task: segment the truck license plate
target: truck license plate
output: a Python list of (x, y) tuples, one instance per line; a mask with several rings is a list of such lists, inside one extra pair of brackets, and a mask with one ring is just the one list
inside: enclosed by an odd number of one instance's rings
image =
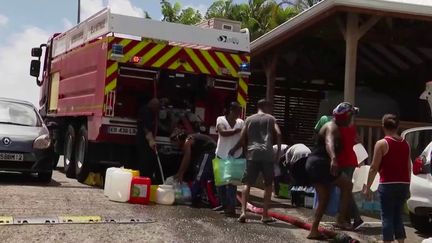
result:
[(24, 159), (23, 154), (7, 153), (0, 153), (0, 160), (3, 161), (23, 161)]
[(119, 127), (111, 126), (109, 127), (108, 128), (108, 133), (111, 134), (128, 135), (136, 135), (137, 129), (135, 128)]

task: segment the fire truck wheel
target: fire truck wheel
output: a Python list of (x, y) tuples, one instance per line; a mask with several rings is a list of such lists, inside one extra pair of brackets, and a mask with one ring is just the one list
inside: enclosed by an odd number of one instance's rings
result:
[(64, 141), (64, 154), (63, 158), (64, 162), (64, 172), (67, 178), (75, 178), (75, 164), (74, 151), (76, 138), (75, 131), (74, 127), (71, 125), (69, 125), (66, 131), (66, 133)]
[(76, 172), (76, 176), (77, 180), (81, 183), (85, 181), (90, 171), (90, 168), (91, 164), (89, 160), (88, 141), (88, 136), (87, 129), (85, 125), (83, 125), (80, 129), (78, 135), (75, 152), (76, 164), (75, 170)]

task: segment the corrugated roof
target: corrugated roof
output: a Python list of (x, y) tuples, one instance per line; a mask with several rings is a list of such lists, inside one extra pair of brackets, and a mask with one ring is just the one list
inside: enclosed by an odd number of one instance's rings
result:
[(272, 42), (275, 40), (305, 24), (316, 18), (324, 18), (325, 14), (332, 10), (341, 7), (356, 9), (360, 9), (400, 14), (425, 17), (432, 18), (432, 0), (325, 0), (308, 9), (257, 39), (251, 43), (251, 50), (252, 54), (258, 50), (261, 52), (271, 48), (273, 46)]

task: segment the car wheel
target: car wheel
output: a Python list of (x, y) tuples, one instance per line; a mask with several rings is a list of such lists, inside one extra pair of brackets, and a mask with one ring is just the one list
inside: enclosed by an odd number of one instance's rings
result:
[(80, 129), (78, 134), (75, 152), (75, 157), (76, 161), (75, 165), (76, 177), (79, 182), (83, 183), (87, 178), (90, 172), (91, 163), (89, 159), (88, 144), (88, 134), (86, 126), (82, 125)]
[(410, 220), (414, 228), (420, 232), (432, 232), (432, 222), (431, 222), (429, 217), (427, 216), (417, 215), (411, 212), (409, 212)]
[(66, 177), (71, 178), (75, 178), (75, 161), (74, 157), (75, 141), (75, 130), (73, 126), (69, 125), (67, 129), (64, 141), (64, 158), (63, 156), (64, 164), (64, 170)]
[(39, 172), (38, 175), (38, 179), (40, 182), (47, 183), (51, 182), (53, 171), (49, 171), (51, 172)]

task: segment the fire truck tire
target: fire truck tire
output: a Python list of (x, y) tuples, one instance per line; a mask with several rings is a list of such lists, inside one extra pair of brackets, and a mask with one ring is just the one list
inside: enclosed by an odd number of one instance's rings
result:
[(74, 126), (70, 125), (67, 128), (64, 141), (64, 154), (63, 158), (64, 164), (64, 172), (67, 178), (75, 178), (75, 162), (74, 153), (76, 137)]
[(91, 164), (90, 160), (89, 151), (88, 134), (87, 129), (85, 125), (82, 125), (78, 133), (77, 141), (76, 146), (75, 152), (76, 164), (75, 170), (76, 172), (76, 177), (79, 182), (83, 183), (87, 178), (90, 172)]

